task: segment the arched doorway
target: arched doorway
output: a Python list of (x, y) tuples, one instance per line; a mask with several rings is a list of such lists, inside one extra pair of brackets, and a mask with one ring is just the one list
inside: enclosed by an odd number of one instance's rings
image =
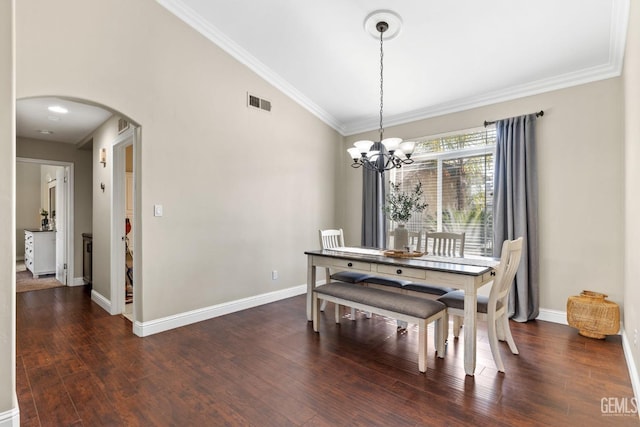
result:
[[(46, 161), (72, 163), (75, 168), (75, 201), (70, 210), (74, 218), (69, 240), (72, 256), (73, 271), (69, 271), (69, 282), (76, 285), (87, 283), (91, 288), (91, 299), (111, 314), (121, 314), (128, 308), (129, 318), (135, 326), (136, 313), (135, 306), (141, 307), (141, 301), (135, 301), (141, 293), (135, 287), (127, 293), (127, 268), (136, 272), (135, 276), (140, 277), (139, 269), (132, 266), (140, 266), (139, 253), (132, 250), (140, 236), (140, 230), (137, 226), (137, 208), (139, 171), (137, 167), (140, 149), (140, 127), (130, 118), (111, 108), (85, 100), (72, 99), (64, 96), (44, 96), (16, 100), (16, 156)], [(90, 276), (86, 274), (87, 236), (90, 240)], [(127, 234), (124, 219), (128, 218), (131, 229)], [(130, 154), (130, 167), (127, 167), (126, 147)], [(125, 176), (125, 169), (131, 179)], [(133, 283), (141, 284), (139, 279)], [(130, 257), (127, 263), (127, 253)]]

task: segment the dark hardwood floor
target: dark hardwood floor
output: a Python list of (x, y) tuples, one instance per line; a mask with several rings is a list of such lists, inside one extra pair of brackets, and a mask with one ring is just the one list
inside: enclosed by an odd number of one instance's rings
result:
[(473, 425), (500, 426), (528, 425), (583, 426), (640, 424), (637, 415), (603, 415), (602, 398), (611, 403), (634, 397), (619, 336), (612, 336), (602, 341), (581, 337), (570, 327), (539, 321), (511, 325), (521, 355), (513, 356), (503, 342), (502, 352), (507, 374), (498, 373), (492, 361), (484, 324), (480, 324), (477, 374), (473, 377), (465, 376), (463, 366), (463, 340), (449, 340), (445, 359), (436, 359), (430, 334), (427, 374), (418, 373), (416, 329), (410, 328), (406, 334), (396, 334), (395, 321), (376, 316), (369, 320), (360, 314), (356, 323), (344, 318), (339, 326), (334, 323), (330, 304), (317, 335), (305, 318), (305, 296), (300, 296), (144, 338), (133, 336), (130, 322), (120, 316), (110, 316), (91, 301), (88, 289), (67, 287), (17, 294), (17, 385), (22, 425), (29, 426), (215, 426), (222, 425), (287, 426), (335, 426), (352, 425), (385, 426)]

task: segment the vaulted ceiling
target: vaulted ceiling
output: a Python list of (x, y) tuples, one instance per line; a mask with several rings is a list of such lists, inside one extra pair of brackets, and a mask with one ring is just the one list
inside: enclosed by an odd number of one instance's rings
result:
[[(380, 106), (380, 42), (365, 27), (365, 20), (373, 11), (386, 10), (399, 15), (399, 34), (384, 43), (384, 124), (388, 126), (617, 76), (621, 73), (627, 25), (629, 0), (448, 0), (324, 0), (320, 1), (266, 0), (155, 0), (163, 6), (342, 134), (347, 135), (378, 128)], [(54, 123), (45, 105), (34, 100), (19, 100), (17, 109), (18, 135), (57, 140), (68, 131), (75, 131), (65, 142), (75, 142), (105, 120), (104, 111), (95, 111), (95, 117), (69, 115)], [(56, 124), (59, 134), (47, 135), (33, 133)]]
[(156, 0), (163, 6), (262, 76), (343, 134), (351, 134), (376, 128), (378, 124), (380, 73), (379, 41), (364, 29), (365, 18), (375, 10), (389, 10), (399, 15), (401, 22), (399, 35), (384, 44), (384, 107), (385, 125), (396, 124), (621, 75), (629, 0), (452, 0), (347, 0), (298, 1), (286, 0)]

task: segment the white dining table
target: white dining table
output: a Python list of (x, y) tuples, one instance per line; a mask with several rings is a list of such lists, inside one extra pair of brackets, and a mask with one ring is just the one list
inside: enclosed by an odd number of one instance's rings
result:
[[(312, 321), (312, 293), (318, 283), (316, 268), (329, 268), (333, 271), (353, 271), (436, 285), (464, 290), (464, 367), (467, 375), (474, 375), (476, 364), (476, 338), (477, 292), (480, 287), (491, 282), (495, 275), (495, 269), (499, 263), (499, 259), (487, 257), (474, 256), (456, 257), (425, 256), (401, 258), (385, 256), (383, 251), (379, 249), (351, 247), (306, 251), (308, 263), (307, 276), (307, 302), (306, 306), (307, 320)], [(411, 295), (424, 296), (412, 290)]]

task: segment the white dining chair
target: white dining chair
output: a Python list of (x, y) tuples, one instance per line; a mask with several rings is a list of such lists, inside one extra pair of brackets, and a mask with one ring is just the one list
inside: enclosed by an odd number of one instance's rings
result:
[[(464, 257), (465, 233), (433, 232), (426, 232), (424, 242), (424, 251), (427, 255), (431, 255), (451, 257)], [(416, 282), (411, 282), (402, 287), (405, 289), (431, 295), (434, 300), (454, 290), (454, 289), (446, 287)], [(418, 251), (423, 251), (422, 248)]]
[[(343, 229), (326, 229), (324, 230), (319, 230), (319, 236), (321, 249), (331, 249), (345, 246)], [(332, 274), (329, 268), (325, 268), (325, 283), (330, 283), (332, 280), (351, 283), (359, 283), (367, 279), (371, 275), (364, 273), (349, 271), (341, 271)], [(325, 309), (327, 304), (327, 300), (323, 300), (321, 307), (321, 312)], [(355, 321), (355, 309), (351, 307), (351, 319)], [(370, 313), (366, 316), (371, 317)]]
[(425, 234), (425, 252), (431, 255), (458, 257), (464, 257), (465, 233), (435, 232), (429, 232)]
[[(477, 296), (477, 319), (487, 321), (487, 328), (492, 355), (497, 368), (501, 372), (505, 372), (504, 365), (499, 351), (498, 342), (506, 340), (513, 355), (519, 353), (510, 329), (508, 315), (508, 297), (514, 278), (519, 266), (522, 252), (523, 241), (521, 237), (512, 241), (506, 240), (502, 245), (500, 263), (496, 269), (496, 275), (493, 281), (489, 297), (483, 296)], [(454, 316), (453, 334), (457, 339), (464, 314), (464, 292), (458, 290), (446, 294), (437, 299), (447, 305), (447, 314)], [(445, 337), (447, 334), (448, 320), (445, 324)]]

